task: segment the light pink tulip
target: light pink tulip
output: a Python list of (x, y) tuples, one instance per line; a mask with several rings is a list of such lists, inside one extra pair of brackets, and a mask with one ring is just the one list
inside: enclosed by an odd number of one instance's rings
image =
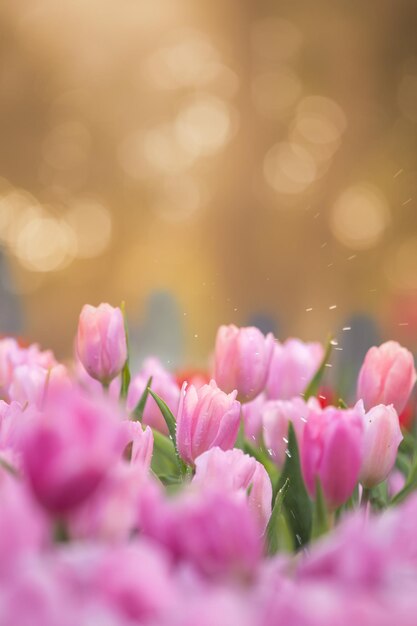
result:
[(212, 447), (218, 446), (224, 450), (232, 448), (236, 440), (240, 422), (240, 404), (236, 399), (236, 391), (227, 394), (217, 387), (216, 382), (212, 382), (197, 389), (192, 385), (188, 386), (184, 383), (180, 397), (177, 419), (177, 444), (179, 453), (185, 462), (189, 464), (194, 464), (195, 459), (201, 454)]
[(122, 311), (105, 303), (95, 307), (85, 304), (80, 315), (77, 337), (77, 350), (79, 359), (90, 376), (105, 384), (109, 384), (122, 370), (127, 358), (127, 344)]
[(204, 489), (211, 488), (235, 492), (241, 491), (246, 494), (249, 489), (248, 504), (258, 522), (260, 529), (264, 531), (271, 514), (272, 488), (270, 478), (263, 465), (250, 456), (245, 454), (239, 449), (224, 451), (217, 447), (209, 450), (196, 459), (196, 472), (192, 483)]
[(271, 333), (265, 337), (259, 329), (254, 327), (238, 328), (233, 325), (220, 327), (217, 333), (214, 360), (214, 378), (221, 389), (228, 393), (237, 390), (239, 399), (243, 402), (250, 401), (263, 391), (266, 384), (275, 340)]
[(363, 400), (366, 411), (379, 404), (393, 405), (399, 415), (402, 411), (406, 404), (416, 380), (416, 374), (413, 356), (408, 350), (395, 341), (388, 341), (380, 346), (369, 348), (359, 374), (357, 388), (357, 399)]
[[(129, 412), (134, 411), (144, 391), (150, 377), (152, 376), (151, 389), (164, 400), (174, 415), (178, 414), (177, 413), (180, 394), (180, 389), (174, 378), (162, 365), (157, 358), (150, 358), (145, 360), (142, 368), (139, 374), (133, 378), (130, 384), (126, 405)], [(142, 419), (143, 423), (155, 428), (164, 434), (168, 434), (168, 430), (164, 419), (154, 399), (149, 395), (147, 399)]]
[(329, 505), (334, 508), (342, 504), (350, 497), (359, 478), (363, 456), (363, 442), (364, 430), (363, 417), (358, 409), (343, 410), (332, 407), (328, 407), (323, 410), (311, 411), (305, 427), (301, 455), (303, 477), (310, 495), (314, 498), (316, 478), (319, 479), (326, 499)]
[(11, 401), (17, 401), (22, 406), (32, 405), (40, 409), (45, 401), (49, 392), (54, 393), (62, 389), (70, 390), (72, 386), (72, 382), (65, 366), (60, 364), (54, 366), (48, 370), (38, 365), (21, 365), (15, 368), (9, 389), (9, 396)]
[(53, 514), (61, 515), (75, 508), (93, 493), (109, 471), (109, 467), (121, 456), (126, 437), (119, 419), (117, 406), (98, 398), (93, 400), (79, 390), (66, 391), (54, 394), (50, 394), (41, 412), (27, 415), (24, 433), (22, 433), (23, 463), (28, 480), (33, 492), (40, 503)]
[(263, 408), (266, 402), (266, 398), (264, 393), (261, 393), (252, 401), (242, 404), (241, 410), (243, 421), (245, 437), (252, 443), (259, 444), (262, 433), (262, 414)]
[(312, 378), (317, 370), (323, 358), (324, 350), (321, 344), (316, 342), (306, 343), (294, 338), (290, 338), (283, 343), (275, 343), (266, 389), (268, 397), (271, 399), (288, 400), (303, 393)]
[(316, 399), (312, 398), (307, 402), (298, 397), (287, 401), (279, 400), (272, 400), (265, 402), (262, 412), (263, 430), (264, 442), (274, 463), (279, 467), (283, 466), (287, 457), (286, 452), (288, 445), (288, 437), (289, 423), (292, 422), (297, 438), (298, 447), (301, 450), (303, 439), (304, 428), (309, 416), (311, 410), (319, 410), (319, 405)]
[(374, 407), (364, 415), (364, 453), (360, 476), (360, 480), (364, 487), (371, 488), (384, 481), (394, 466), (399, 446), (403, 438), (400, 427), (398, 415), (393, 406), (378, 405)]
[(149, 470), (153, 452), (154, 437), (151, 429), (148, 425), (144, 430), (140, 422), (127, 420), (123, 422), (126, 439), (126, 445), (131, 444), (131, 452), (130, 457), (131, 463), (139, 466), (145, 470)]

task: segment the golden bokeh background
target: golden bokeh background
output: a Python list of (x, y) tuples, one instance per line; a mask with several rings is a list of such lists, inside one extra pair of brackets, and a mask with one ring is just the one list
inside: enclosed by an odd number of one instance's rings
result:
[(377, 3), (342, 0), (245, 1), (173, 0), (4, 0), (0, 6), (0, 235), (2, 250), (2, 327), (53, 347), (61, 357), (70, 354), (79, 310), (83, 303), (126, 301), (135, 339), (143, 351), (152, 350), (153, 341), (165, 345), (174, 362), (199, 363), (209, 352), (219, 323), (245, 324), (255, 320), (281, 334), (320, 339), (330, 331), (339, 332), (355, 312), (370, 316), (381, 335), (395, 338), (417, 347), (417, 5), (415, 0), (381, 0)]

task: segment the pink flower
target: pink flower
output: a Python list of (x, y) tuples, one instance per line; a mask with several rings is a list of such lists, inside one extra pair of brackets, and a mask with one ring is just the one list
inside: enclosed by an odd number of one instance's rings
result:
[(366, 411), (378, 404), (393, 405), (399, 415), (402, 411), (406, 404), (416, 380), (416, 374), (413, 356), (408, 350), (396, 342), (388, 341), (380, 346), (369, 348), (359, 374), (357, 389), (357, 398), (363, 400)]
[(136, 421), (125, 420), (122, 424), (125, 432), (126, 440), (126, 445), (131, 444), (131, 451), (130, 458), (132, 463), (143, 468), (147, 471), (150, 467), (153, 451), (153, 446), (154, 442), (153, 435), (151, 428), (148, 426), (144, 429), (140, 423)]
[(319, 410), (319, 405), (316, 399), (312, 398), (307, 402), (299, 398), (294, 398), (288, 401), (278, 400), (270, 400), (265, 403), (262, 411), (263, 431), (264, 441), (273, 461), (279, 468), (284, 465), (286, 458), (286, 452), (288, 445), (288, 435), (289, 423), (292, 422), (297, 436), (298, 447), (301, 450), (303, 439), (304, 428), (309, 416), (311, 409)]
[(56, 365), (48, 370), (38, 365), (19, 365), (14, 371), (9, 389), (9, 396), (11, 400), (19, 402), (21, 406), (32, 405), (40, 409), (46, 399), (48, 393), (52, 393), (64, 389), (71, 389), (72, 383), (67, 370), (64, 365)]
[[(151, 387), (154, 392), (164, 400), (174, 415), (177, 413), (180, 394), (180, 389), (177, 384), (174, 377), (168, 372), (156, 358), (150, 358), (145, 360), (143, 367), (139, 374), (133, 378), (130, 384), (126, 405), (129, 412), (133, 412), (143, 393), (150, 377), (152, 376), (152, 382)], [(164, 434), (168, 434), (168, 430), (164, 419), (154, 399), (149, 395), (147, 399), (143, 416), (143, 423), (155, 428)]]
[(324, 353), (323, 346), (319, 343), (305, 343), (296, 338), (291, 338), (282, 343), (275, 343), (266, 389), (268, 397), (272, 399), (288, 400), (303, 393), (321, 363)]
[(188, 388), (185, 382), (181, 391), (177, 419), (177, 444), (179, 453), (186, 463), (193, 464), (196, 458), (211, 447), (218, 446), (225, 450), (233, 447), (237, 437), (240, 420), (240, 404), (236, 399), (236, 391), (228, 395), (218, 388), (215, 382), (211, 381), (209, 385), (205, 385), (197, 389), (191, 384)]
[(168, 549), (176, 561), (189, 563), (199, 572), (209, 578), (225, 578), (234, 577), (246, 579), (254, 574), (260, 561), (262, 550), (262, 541), (257, 522), (246, 501), (246, 494), (239, 492), (228, 491), (211, 488), (194, 490), (190, 488), (185, 490), (175, 499), (166, 500), (156, 493), (145, 503), (142, 499), (141, 524), (142, 532)]
[(361, 483), (367, 488), (371, 488), (384, 481), (394, 466), (399, 446), (403, 438), (400, 427), (398, 415), (393, 406), (377, 405), (364, 415), (364, 453), (360, 476)]
[(41, 412), (29, 415), (22, 435), (23, 463), (29, 483), (38, 501), (48, 510), (54, 514), (61, 515), (78, 506), (93, 493), (106, 475), (110, 467), (121, 455), (125, 438), (120, 421), (117, 418), (117, 406), (97, 399), (93, 400), (79, 391), (73, 390), (49, 395), (46, 403)]
[(274, 336), (270, 333), (265, 337), (260, 330), (254, 327), (238, 328), (233, 325), (220, 327), (217, 333), (215, 348), (214, 367), (214, 378), (221, 389), (228, 393), (237, 390), (239, 399), (246, 402), (255, 398), (265, 387), (269, 370), (274, 344)]
[(250, 456), (245, 454), (239, 449), (224, 451), (216, 447), (204, 453), (196, 459), (196, 472), (192, 483), (204, 489), (213, 488), (227, 491), (248, 493), (248, 504), (259, 524), (260, 529), (263, 533), (271, 514), (272, 490), (270, 478), (263, 465)]
[(320, 480), (324, 495), (329, 505), (334, 508), (342, 504), (350, 497), (359, 478), (363, 455), (363, 417), (357, 409), (341, 410), (332, 407), (328, 407), (323, 410), (312, 411), (305, 426), (301, 456), (303, 477), (310, 495), (314, 498), (316, 478)]
[(88, 305), (84, 306), (80, 315), (77, 338), (77, 351), (80, 360), (90, 376), (105, 384), (109, 384), (122, 370), (127, 358), (127, 348), (123, 314), (119, 308), (115, 308), (107, 304), (100, 304), (98, 308)]
[(241, 409), (243, 421), (245, 437), (252, 443), (254, 442), (258, 445), (262, 432), (262, 411), (266, 401), (265, 394), (261, 393), (252, 401), (242, 404)]

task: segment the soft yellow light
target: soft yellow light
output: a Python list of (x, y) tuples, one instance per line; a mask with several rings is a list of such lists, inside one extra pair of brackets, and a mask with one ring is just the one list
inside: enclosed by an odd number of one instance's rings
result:
[[(164, 124), (153, 129), (146, 131), (143, 138), (142, 149), (145, 159), (152, 168), (167, 173), (176, 173), (183, 172), (191, 166), (194, 160), (195, 156), (190, 150), (185, 148), (183, 144), (178, 137), (177, 128), (168, 124)], [(125, 163), (129, 161), (129, 150), (125, 151)], [(134, 157), (129, 168), (134, 170)], [(130, 156), (135, 157), (134, 146)]]
[(394, 250), (387, 256), (386, 268), (386, 273), (391, 282), (397, 287), (405, 289), (417, 289), (417, 236), (413, 235), (404, 241)]
[(288, 111), (289, 108), (294, 105), (301, 94), (302, 88), (301, 81), (293, 71), (283, 65), (281, 68), (272, 72), (267, 72), (259, 74), (254, 78), (252, 85), (252, 97), (257, 110), (263, 115), (269, 118), (279, 118)]
[(390, 221), (390, 214), (388, 205), (383, 195), (376, 187), (366, 184), (360, 184), (349, 187), (341, 194), (332, 208), (330, 224), (333, 234), (343, 245), (353, 249), (366, 249), (376, 245), (381, 239)]
[(398, 104), (402, 114), (413, 122), (417, 122), (417, 73), (408, 73), (403, 76), (399, 84), (397, 96)]
[(267, 62), (273, 62), (286, 60), (294, 56), (299, 50), (303, 41), (303, 37), (300, 31), (294, 24), (287, 20), (279, 18), (270, 17), (258, 20), (253, 24), (252, 31), (252, 45), (255, 55), (260, 61)]
[(60, 124), (54, 127), (47, 136), (44, 141), (43, 148), (43, 156), (46, 162), (51, 166), (59, 170), (65, 170), (77, 167), (84, 166), (88, 158), (91, 144), (91, 139), (90, 134), (86, 126), (76, 121), (71, 121)]
[(95, 257), (103, 253), (111, 241), (112, 227), (111, 215), (107, 209), (98, 202), (93, 199), (78, 199), (65, 216), (65, 220), (74, 233), (76, 238), (77, 247), (76, 256), (82, 258), (90, 258)]
[(286, 194), (293, 194), (302, 192), (315, 180), (317, 172), (314, 160), (306, 149), (299, 145), (292, 143), (283, 142), (274, 145), (267, 153), (264, 160), (264, 175), (267, 181), (272, 188), (279, 193)]
[(176, 135), (180, 144), (195, 157), (213, 154), (222, 149), (231, 137), (235, 128), (235, 120), (232, 116), (232, 108), (222, 100), (208, 94), (196, 94), (187, 102), (178, 115), (175, 125)]
[(175, 222), (184, 220), (190, 217), (204, 204), (206, 195), (204, 188), (199, 180), (189, 175), (180, 175), (182, 176), (168, 177), (159, 187), (152, 207), (155, 213), (164, 220)]
[(49, 217), (38, 217), (40, 216), (29, 219), (19, 232), (16, 243), (15, 250), (16, 255), (21, 265), (27, 269), (40, 272), (47, 272), (63, 268), (70, 263), (73, 258), (76, 251), (76, 240), (73, 232), (63, 221)]

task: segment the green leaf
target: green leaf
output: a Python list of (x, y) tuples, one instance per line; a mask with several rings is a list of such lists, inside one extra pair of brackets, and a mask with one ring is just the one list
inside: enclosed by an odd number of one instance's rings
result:
[(254, 447), (248, 440), (244, 440), (243, 445), (243, 451), (254, 458), (264, 466), (270, 477), (272, 484), (276, 483), (278, 479), (278, 469), (274, 463), (270, 459), (266, 452), (262, 448), (258, 447)]
[(152, 376), (149, 378), (145, 388), (132, 414), (132, 419), (135, 421), (142, 421), (144, 411), (152, 382)]
[(307, 400), (311, 397), (317, 395), (320, 385), (322, 379), (333, 348), (332, 339), (330, 336), (327, 341), (325, 352), (323, 358), (319, 367), (317, 371), (310, 382), (307, 386), (304, 392), (304, 399)]
[(328, 513), (322, 487), (320, 482), (317, 477), (316, 482), (315, 498), (313, 508), (312, 538), (316, 539), (321, 536), (327, 532), (329, 528), (328, 517)]
[(165, 401), (150, 389), (149, 388), (149, 393), (154, 399), (157, 404), (166, 423), (168, 428), (170, 438), (173, 444), (176, 453), (177, 459), (181, 474), (185, 475), (187, 467), (185, 463), (182, 460), (178, 452), (176, 441), (176, 421), (174, 416)]
[(273, 509), (266, 530), (266, 538), (268, 554), (273, 555), (278, 552), (280, 545), (280, 518), (282, 515), (282, 509), (284, 500), (290, 484), (289, 478), (287, 478), (285, 482), (278, 492), (275, 501)]
[(276, 488), (276, 494), (289, 479), (289, 487), (283, 504), (288, 524), (291, 530), (295, 549), (297, 549), (308, 543), (311, 535), (312, 521), (312, 505), (306, 490), (301, 471), (298, 447), (296, 436), (292, 423), (290, 421), (288, 435), (288, 439), (287, 458)]
[(338, 403), (338, 408), (343, 409), (348, 409), (348, 406), (345, 401), (341, 398), (339, 398)]
[(120, 308), (121, 308), (124, 320), (124, 324), (126, 340), (127, 350), (127, 356), (126, 361), (122, 370), (121, 377), (121, 385), (120, 398), (123, 399), (127, 397), (129, 387), (131, 379), (129, 360), (129, 337), (127, 320), (125, 302), (123, 301)]
[(175, 449), (171, 440), (160, 432), (152, 428), (154, 440), (154, 446), (151, 464), (152, 469), (158, 478), (159, 477), (165, 475), (179, 475), (179, 467)]
[(0, 457), (0, 467), (1, 467), (6, 471), (13, 476), (17, 478), (19, 477), (19, 473), (17, 469), (5, 459), (2, 457)]
[(410, 471), (405, 485), (402, 490), (397, 493), (393, 498), (390, 503), (392, 505), (398, 504), (401, 502), (411, 493), (417, 488), (417, 453), (414, 458), (412, 466)]

